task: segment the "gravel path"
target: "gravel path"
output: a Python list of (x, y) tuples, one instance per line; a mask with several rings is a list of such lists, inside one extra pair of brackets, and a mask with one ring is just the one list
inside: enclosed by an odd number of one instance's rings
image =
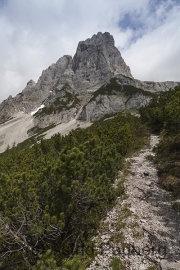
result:
[(113, 257), (119, 258), (124, 264), (125, 268), (119, 268), (119, 269), (142, 270), (160, 269), (164, 270), (173, 269), (180, 270), (180, 214), (174, 212), (171, 205), (171, 194), (163, 189), (158, 183), (157, 171), (154, 163), (146, 157), (155, 155), (152, 151), (153, 147), (158, 144), (158, 136), (151, 135), (150, 147), (141, 151), (138, 155), (126, 160), (130, 163), (129, 174), (126, 178), (125, 184), (126, 196), (124, 200), (117, 198), (117, 202), (114, 208), (110, 211), (102, 222), (101, 227), (95, 240), (96, 249), (99, 253), (91, 264), (88, 270), (112, 269), (109, 265)]

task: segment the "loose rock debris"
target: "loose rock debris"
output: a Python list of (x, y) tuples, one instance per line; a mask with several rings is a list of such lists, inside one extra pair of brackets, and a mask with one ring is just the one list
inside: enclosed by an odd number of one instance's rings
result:
[(113, 269), (111, 266), (112, 258), (117, 257), (125, 266), (118, 269), (139, 270), (150, 270), (148, 269), (166, 270), (171, 269), (180, 270), (180, 214), (173, 210), (171, 204), (171, 194), (162, 188), (158, 183), (157, 170), (153, 161), (147, 159), (147, 156), (154, 156), (152, 148), (157, 145), (159, 140), (158, 136), (151, 135), (150, 146), (140, 152), (137, 156), (127, 159), (130, 163), (130, 172), (125, 181), (126, 198), (122, 201), (122, 198), (117, 198), (117, 202), (114, 208), (110, 211), (102, 222), (101, 228), (98, 233), (98, 235), (94, 240), (95, 244), (95, 248), (98, 254), (87, 270), (92, 270)]

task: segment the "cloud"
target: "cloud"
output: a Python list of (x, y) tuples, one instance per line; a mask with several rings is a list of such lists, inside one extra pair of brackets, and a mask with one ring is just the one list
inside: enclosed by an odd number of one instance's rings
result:
[[(138, 78), (142, 80), (149, 80), (162, 81), (169, 80), (180, 81), (180, 55), (179, 51), (180, 45), (180, 28), (179, 24), (180, 6), (174, 6), (167, 14), (162, 23), (159, 22), (157, 27), (153, 27), (153, 23), (151, 29), (145, 34), (140, 38), (135, 41), (135, 43), (131, 44), (129, 48), (125, 48), (123, 54), (128, 64), (131, 68), (133, 75)], [(161, 5), (160, 9), (164, 8)], [(158, 9), (157, 12), (158, 15)]]
[(74, 55), (79, 41), (84, 40), (90, 37), (100, 31), (103, 32), (108, 31), (114, 36), (116, 45), (120, 50), (125, 61), (131, 67), (132, 73), (136, 78), (147, 80), (180, 80), (180, 76), (178, 70), (180, 61), (178, 51), (180, 39), (179, 26), (179, 17), (180, 13), (178, 1), (168, 0), (136, 0), (136, 4), (133, 0), (88, 0), (84, 1), (80, 0), (28, 0), (24, 1), (20, 0), (0, 0), (0, 34), (1, 38), (0, 49), (0, 100), (7, 98), (10, 94), (14, 95), (22, 91), (26, 84), (30, 79), (37, 80), (43, 70), (56, 61), (65, 54)]

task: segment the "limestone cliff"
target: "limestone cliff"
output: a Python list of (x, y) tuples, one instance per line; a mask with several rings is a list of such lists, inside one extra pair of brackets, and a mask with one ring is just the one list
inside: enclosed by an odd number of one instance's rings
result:
[(117, 112), (129, 109), (137, 109), (149, 103), (150, 100), (155, 94), (136, 87), (131, 85), (122, 85), (118, 79), (119, 78), (112, 78), (109, 83), (107, 83), (99, 89), (93, 93), (91, 98), (83, 108), (79, 118), (80, 120), (93, 122), (98, 120), (108, 114), (117, 113)]
[(75, 74), (74, 79), (74, 85), (76, 89), (82, 89), (80, 90), (89, 89), (94, 89), (96, 90), (106, 82), (112, 77), (116, 76), (117, 74), (121, 74), (132, 78), (131, 72), (129, 67), (125, 63), (119, 51), (114, 45), (114, 38), (108, 33), (99, 33), (91, 38), (84, 41), (79, 42), (77, 50), (75, 55), (73, 59), (73, 70)]

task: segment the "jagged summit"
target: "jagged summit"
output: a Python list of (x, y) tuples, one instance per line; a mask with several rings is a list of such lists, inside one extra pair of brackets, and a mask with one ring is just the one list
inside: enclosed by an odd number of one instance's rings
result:
[(77, 48), (76, 55), (78, 55), (89, 48), (90, 47), (94, 47), (94, 49), (98, 48), (98, 49), (104, 46), (111, 45), (109, 46), (114, 46), (114, 39), (112, 35), (109, 34), (111, 33), (105, 32), (104, 34), (100, 32), (99, 31), (97, 35), (93, 35), (92, 38), (89, 38), (84, 41), (80, 41)]
[(27, 86), (31, 86), (29, 87), (35, 86), (36, 83), (32, 80), (31, 80), (27, 82)]
[(88, 81), (93, 86), (99, 83), (102, 83), (102, 79), (103, 81), (105, 76), (107, 82), (107, 77), (112, 77), (112, 74), (121, 74), (130, 77), (132, 77), (129, 67), (125, 63), (119, 51), (114, 45), (114, 37), (107, 32), (106, 31), (103, 35), (100, 31), (97, 35), (93, 35), (93, 37), (84, 41), (79, 42), (76, 53), (73, 59), (73, 71), (79, 75), (79, 79)]

